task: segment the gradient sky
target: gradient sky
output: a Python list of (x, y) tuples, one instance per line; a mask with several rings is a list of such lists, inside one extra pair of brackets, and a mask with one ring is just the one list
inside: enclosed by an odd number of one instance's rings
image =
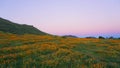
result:
[(10, 20), (16, 23), (32, 25), (45, 32), (56, 35), (74, 35), (82, 37), (89, 36), (100, 36), (98, 35), (105, 36), (113, 36), (117, 37), (120, 36), (120, 0), (0, 0), (0, 17)]

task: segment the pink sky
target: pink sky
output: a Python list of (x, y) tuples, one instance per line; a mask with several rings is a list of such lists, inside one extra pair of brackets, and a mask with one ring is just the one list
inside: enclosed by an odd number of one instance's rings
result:
[(65, 35), (67, 34), (79, 36), (100, 36), (98, 35), (107, 36), (120, 36), (120, 0), (1, 0), (0, 3), (0, 16), (7, 19), (17, 23), (23, 24), (27, 24), (32, 25), (45, 32), (56, 35)]

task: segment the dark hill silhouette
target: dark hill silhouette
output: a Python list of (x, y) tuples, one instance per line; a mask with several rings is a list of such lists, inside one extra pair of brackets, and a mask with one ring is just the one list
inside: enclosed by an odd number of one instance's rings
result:
[(71, 38), (69, 37), (74, 38), (79, 38), (77, 36), (71, 35), (65, 35), (61, 37), (66, 38)]
[(8, 20), (1, 18), (0, 19), (0, 31), (5, 32), (16, 34), (36, 34), (45, 35), (48, 33), (45, 33), (39, 30), (33, 26), (24, 24), (20, 24), (14, 23)]

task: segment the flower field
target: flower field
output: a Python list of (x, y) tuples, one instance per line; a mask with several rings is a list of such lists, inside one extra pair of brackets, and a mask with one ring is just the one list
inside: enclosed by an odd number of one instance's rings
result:
[(5, 33), (0, 32), (0, 68), (120, 68), (120, 40), (118, 39), (97, 39), (79, 38), (69, 38), (71, 37), (65, 38), (57, 36), (43, 35), (32, 35), (28, 34), (22, 35), (17, 35), (13, 34)]

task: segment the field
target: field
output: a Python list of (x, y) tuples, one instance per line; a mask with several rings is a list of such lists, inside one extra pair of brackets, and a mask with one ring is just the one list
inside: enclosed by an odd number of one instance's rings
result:
[(120, 68), (120, 40), (116, 39), (96, 39), (78, 38), (67, 38), (56, 36), (42, 35), (33, 35), (27, 34), (23, 35), (19, 35), (4, 33), (0, 32), (0, 68)]

